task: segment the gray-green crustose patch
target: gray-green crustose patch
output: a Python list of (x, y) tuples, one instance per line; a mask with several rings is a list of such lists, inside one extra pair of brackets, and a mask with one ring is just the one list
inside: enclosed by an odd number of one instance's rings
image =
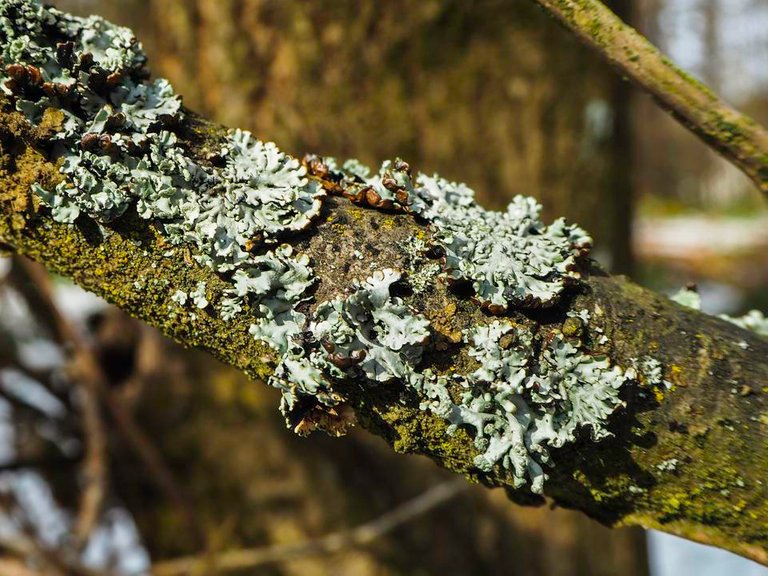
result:
[[(542, 491), (544, 465), (551, 465), (548, 449), (573, 441), (577, 428), (589, 428), (595, 440), (607, 436), (606, 419), (621, 405), (617, 392), (629, 376), (602, 357), (589, 356), (559, 333), (537, 354), (529, 332), (502, 319), (464, 332), (470, 355), (482, 366), (470, 374), (440, 375), (423, 365), (422, 357), (431, 335), (430, 322), (393, 289), (410, 281), (418, 294), (438, 277), (470, 283), (476, 300), (493, 314), (503, 314), (511, 307), (554, 306), (571, 282), (577, 281), (576, 259), (588, 252), (591, 240), (583, 230), (559, 220), (547, 227), (540, 219), (540, 207), (533, 199), (517, 196), (505, 212), (490, 212), (477, 205), (468, 186), (417, 173), (401, 160), (385, 162), (376, 174), (355, 160), (328, 164), (330, 172), (353, 200), (377, 208), (409, 212), (429, 225), (442, 259), (427, 266), (421, 251), (435, 248), (415, 239), (406, 246), (408, 270), (378, 270), (352, 283), (347, 293), (309, 308), (316, 279), (309, 257), (285, 242), (289, 234), (311, 228), (326, 192), (296, 159), (240, 130), (230, 131), (210, 161), (197, 159), (184, 147), (177, 131), (186, 117), (179, 98), (165, 79), (149, 80), (144, 53), (130, 30), (112, 25), (99, 17), (76, 18), (31, 0), (4, 0), (0, 5), (0, 50), (5, 67), (0, 73), (1, 88), (30, 123), (39, 125), (47, 108), (62, 112), (61, 128), (50, 140), (50, 152), (66, 179), (52, 190), (36, 185), (33, 189), (60, 223), (72, 223), (83, 215), (107, 225), (132, 208), (140, 217), (157, 223), (170, 244), (190, 246), (194, 258), (226, 279), (230, 285), (212, 306), (206, 282), (199, 282), (190, 293), (177, 290), (168, 297), (170, 307), (204, 309), (225, 319), (252, 313), (250, 333), (273, 348), (280, 358), (270, 383), (283, 392), (282, 411), (291, 418), (308, 405), (333, 410), (346, 401), (337, 384), (352, 376), (368, 386), (399, 384), (417, 395), (423, 408), (444, 417), (453, 430), (462, 425), (473, 432), (479, 454), (474, 464), (482, 471), (499, 464), (513, 472), (516, 485)], [(500, 336), (513, 337), (502, 347)]]

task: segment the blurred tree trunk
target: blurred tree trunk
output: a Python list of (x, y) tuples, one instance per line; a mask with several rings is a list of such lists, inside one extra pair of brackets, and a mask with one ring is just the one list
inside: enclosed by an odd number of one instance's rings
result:
[(722, 92), (722, 81), (721, 77), (722, 67), (722, 58), (720, 38), (720, 5), (719, 0), (702, 0), (701, 8), (704, 24), (704, 30), (703, 37), (705, 58), (703, 64), (702, 74), (707, 84), (717, 93)]
[[(635, 202), (635, 176), (633, 167), (635, 166), (635, 138), (633, 126), (632, 104), (634, 91), (630, 83), (618, 75), (613, 75), (607, 81), (611, 88), (611, 102), (613, 117), (613, 129), (610, 141), (610, 164), (607, 191), (602, 192), (609, 204), (609, 225), (608, 237), (613, 240), (611, 259), (613, 272), (631, 275), (633, 271), (632, 234), (631, 234)], [(633, 26), (638, 19), (636, 12), (635, 0), (612, 0), (607, 3), (619, 17)], [(577, 197), (572, 197), (571, 202), (577, 201)]]
[[(169, 78), (188, 105), (213, 119), (269, 136), (291, 154), (313, 149), (344, 158), (353, 152), (372, 165), (398, 152), (423, 169), (474, 183), (484, 204), (499, 207), (519, 192), (540, 198), (550, 215), (565, 215), (591, 230), (618, 272), (630, 271), (631, 147), (627, 85), (527, 2), (502, 0), (337, 1), (237, 0), (131, 0), (88, 4), (81, 9), (102, 14), (134, 28), (152, 56), (154, 72)], [(287, 432), (275, 412), (276, 395), (204, 356), (160, 342), (144, 351), (150, 356), (137, 397), (139, 416), (190, 490), (215, 549), (298, 541), (364, 521), (411, 497), (447, 475), (422, 459), (396, 456), (370, 437), (356, 434), (345, 440), (297, 439)], [(647, 571), (644, 533), (636, 530), (611, 531), (573, 512), (513, 508), (502, 494), (478, 490), (457, 499), (425, 520), (387, 537), (369, 551), (354, 551), (335, 558), (297, 562), (258, 574), (499, 574), (548, 576), (621, 574), (643, 576)], [(154, 490), (139, 467), (129, 455), (114, 460), (116, 489), (137, 521), (147, 545), (155, 558), (195, 552), (177, 513)], [(629, 10), (630, 0), (621, 0), (621, 10)]]

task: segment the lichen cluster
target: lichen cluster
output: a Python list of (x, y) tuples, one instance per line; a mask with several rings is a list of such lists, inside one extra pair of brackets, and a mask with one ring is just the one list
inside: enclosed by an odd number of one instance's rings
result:
[[(724, 314), (717, 315), (718, 317), (747, 330), (753, 331), (759, 335), (768, 337), (768, 319), (762, 311), (756, 310), (750, 310), (746, 314), (736, 317)], [(671, 296), (671, 299), (684, 306), (697, 310), (701, 310), (701, 297), (695, 289), (691, 288), (682, 288), (678, 292)]]
[(768, 337), (768, 319), (762, 311), (756, 310), (751, 310), (742, 316), (736, 317), (725, 315), (718, 316), (740, 327), (754, 332), (762, 336)]
[(479, 303), (492, 313), (502, 314), (512, 305), (531, 307), (548, 307), (556, 302), (568, 283), (578, 279), (576, 259), (588, 253), (592, 240), (585, 231), (560, 219), (547, 227), (540, 218), (541, 207), (533, 198), (517, 195), (504, 212), (488, 211), (474, 201), (474, 192), (464, 184), (451, 182), (436, 175), (430, 176), (422, 173), (412, 176), (410, 166), (401, 160), (384, 162), (376, 175), (356, 161), (347, 161), (339, 169), (333, 160), (328, 168), (343, 185), (344, 195), (360, 203), (410, 212), (429, 222), (437, 240), (445, 248), (445, 269), (449, 280), (470, 282)]
[(549, 448), (557, 448), (574, 441), (580, 428), (589, 428), (593, 439), (600, 440), (610, 435), (606, 427), (608, 417), (623, 403), (619, 396), (620, 389), (630, 378), (630, 374), (617, 367), (611, 367), (608, 358), (585, 354), (561, 333), (553, 332), (549, 341), (540, 352), (534, 354), (534, 335), (526, 328), (517, 326), (505, 319), (465, 331), (465, 339), (470, 346), (468, 354), (477, 360), (480, 368), (469, 374), (452, 378), (453, 388), (459, 390), (459, 400), (455, 402), (445, 379), (430, 379), (421, 384), (430, 400), (424, 405), (451, 422), (451, 430), (461, 426), (474, 428), (476, 447), (482, 452), (473, 461), (480, 470), (489, 471), (499, 462), (513, 473), (513, 485), (518, 488), (530, 480), (532, 492), (540, 493), (546, 476), (542, 466), (550, 463)]
[[(185, 114), (180, 100), (166, 80), (148, 80), (145, 56), (131, 32), (96, 17), (78, 19), (30, 0), (4, 0), (0, 5), (0, 42), (4, 67), (0, 73), (2, 90), (33, 125), (40, 126), (52, 110), (61, 115), (60, 127), (45, 146), (65, 178), (52, 190), (36, 184), (34, 191), (62, 224), (86, 216), (106, 225), (130, 211), (155, 224), (171, 245), (188, 247), (198, 263), (212, 269), (230, 284), (222, 293), (212, 295), (203, 280), (190, 291), (176, 290), (168, 295), (169, 307), (198, 309), (226, 320), (249, 314), (251, 335), (271, 346), (279, 360), (269, 383), (283, 392), (281, 408), (293, 427), (302, 433), (320, 427), (338, 432), (346, 427), (344, 384), (355, 381), (369, 387), (398, 385), (450, 424), (449, 432), (463, 426), (474, 434), (478, 454), (474, 464), (484, 472), (499, 464), (512, 472), (515, 484), (540, 492), (545, 476), (542, 466), (550, 464), (550, 449), (574, 441), (579, 428), (590, 429), (594, 440), (607, 436), (607, 418), (622, 404), (618, 392), (631, 374), (582, 349), (579, 331), (590, 319), (585, 311), (567, 321), (562, 330), (549, 331), (547, 341), (505, 318), (463, 331), (469, 361), (478, 368), (448, 377), (421, 360), (434, 331), (428, 319), (412, 308), (404, 294), (425, 292), (436, 277), (470, 286), (474, 299), (492, 314), (507, 314), (511, 308), (551, 307), (578, 277), (576, 260), (588, 252), (591, 241), (583, 230), (559, 220), (547, 227), (540, 219), (540, 207), (533, 199), (517, 196), (505, 212), (490, 212), (477, 205), (468, 186), (413, 172), (403, 160), (385, 162), (377, 174), (353, 160), (339, 164), (314, 158), (304, 164), (245, 132), (233, 131), (203, 157), (182, 136)], [(402, 247), (407, 270), (382, 269), (358, 280), (327, 302), (313, 302), (312, 288), (317, 282), (309, 257), (284, 242), (289, 235), (309, 228), (318, 216), (326, 189), (373, 208), (409, 213), (431, 229), (430, 242), (415, 238)]]
[[(287, 348), (287, 339), (305, 319), (293, 310), (314, 281), (306, 256), (295, 255), (290, 246), (277, 245), (284, 234), (306, 228), (319, 213), (323, 189), (308, 177), (298, 160), (280, 152), (273, 143), (264, 143), (239, 130), (231, 131), (214, 157), (205, 162), (195, 159), (181, 144), (173, 129), (185, 120), (180, 99), (166, 80), (147, 81), (146, 58), (131, 31), (111, 24), (98, 17), (76, 18), (29, 0), (5, 0), (0, 6), (0, 36), (4, 66), (0, 79), (4, 92), (14, 98), (17, 109), (34, 125), (41, 123), (45, 110), (58, 109), (65, 118), (52, 140), (51, 158), (60, 161), (60, 172), (67, 177), (51, 191), (35, 185), (34, 190), (51, 209), (54, 220), (73, 223), (82, 212), (102, 223), (109, 223), (134, 206), (140, 217), (159, 223), (172, 245), (192, 244), (197, 261), (231, 277), (233, 285), (221, 302), (221, 315), (227, 319), (242, 311), (245, 300), (263, 313), (251, 331), (281, 349)], [(171, 300), (183, 307), (189, 298), (198, 309), (209, 306), (203, 283), (191, 294), (176, 292)], [(276, 246), (271, 250), (252, 253), (253, 246)]]
[(429, 337), (429, 321), (406, 305), (401, 298), (391, 294), (392, 285), (401, 280), (401, 274), (391, 269), (376, 272), (364, 281), (352, 284), (353, 292), (345, 298), (339, 297), (320, 304), (300, 343), (296, 339), (283, 357), (275, 373), (273, 384), (283, 391), (283, 405), (285, 413), (293, 410), (302, 396), (313, 396), (329, 407), (339, 404), (342, 398), (334, 389), (333, 381), (343, 379), (358, 372), (373, 384), (395, 380), (407, 382), (418, 376), (415, 367), (420, 360), (424, 344)]

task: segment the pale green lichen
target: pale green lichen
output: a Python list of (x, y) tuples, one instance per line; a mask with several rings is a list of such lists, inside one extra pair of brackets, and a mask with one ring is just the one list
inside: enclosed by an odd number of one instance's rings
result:
[(464, 184), (420, 173), (413, 176), (409, 165), (400, 159), (384, 162), (377, 175), (355, 160), (345, 162), (339, 169), (337, 161), (330, 159), (328, 168), (345, 187), (345, 195), (359, 202), (389, 209), (399, 209), (419, 216), (429, 222), (436, 238), (445, 249), (445, 271), (449, 279), (470, 282), (480, 303), (493, 313), (502, 313), (510, 306), (545, 307), (555, 304), (568, 283), (577, 280), (576, 259), (588, 253), (592, 240), (585, 231), (560, 219), (547, 227), (540, 218), (541, 206), (531, 197), (516, 196), (504, 212), (488, 211), (474, 201), (474, 192)]
[[(55, 220), (72, 223), (82, 211), (104, 223), (119, 217), (134, 202), (141, 217), (163, 222), (166, 233), (173, 243), (190, 242), (197, 246), (200, 260), (220, 271), (231, 271), (252, 258), (246, 248), (250, 242), (273, 238), (284, 232), (302, 229), (319, 213), (322, 191), (317, 183), (307, 179), (299, 161), (280, 152), (274, 144), (254, 140), (248, 132), (232, 131), (219, 153), (222, 167), (202, 164), (189, 156), (169, 127), (183, 120), (180, 100), (166, 80), (145, 81), (145, 57), (131, 32), (94, 17), (83, 19), (72, 17), (29, 0), (8, 0), (0, 6), (0, 21), (5, 69), (0, 75), (4, 91), (15, 98), (17, 108), (24, 111), (31, 123), (37, 123), (46, 107), (61, 109), (67, 120), (54, 138), (53, 159), (61, 158), (61, 172), (68, 178), (53, 190), (33, 189), (52, 209)], [(72, 80), (65, 84), (57, 82), (62, 76)]]
[(171, 297), (171, 300), (180, 306), (184, 306), (188, 299), (189, 295), (185, 291), (181, 290), (176, 290)]
[(632, 369), (637, 372), (637, 376), (633, 373), (634, 377), (641, 377), (644, 383), (649, 386), (659, 386), (665, 383), (663, 376), (663, 365), (656, 359), (649, 356), (645, 356), (641, 358), (634, 358), (632, 362)]
[(701, 297), (695, 289), (684, 287), (670, 297), (670, 299), (683, 306), (697, 310), (701, 310)]
[[(559, 219), (547, 227), (540, 218), (541, 207), (532, 199), (517, 196), (504, 213), (488, 211), (476, 205), (471, 188), (435, 176), (413, 175), (408, 164), (400, 160), (385, 162), (376, 174), (352, 159), (340, 166), (328, 160), (331, 177), (353, 201), (377, 208), (410, 213), (431, 228), (431, 244), (415, 237), (403, 247), (405, 270), (383, 269), (353, 283), (347, 293), (312, 307), (312, 289), (316, 282), (309, 258), (283, 242), (287, 235), (307, 228), (319, 214), (324, 191), (297, 160), (239, 130), (231, 131), (205, 161), (193, 156), (175, 130), (185, 121), (180, 99), (166, 80), (147, 81), (144, 54), (130, 31), (95, 17), (78, 19), (31, 0), (4, 0), (0, 5), (0, 38), (4, 70), (0, 72), (2, 89), (32, 124), (39, 125), (47, 108), (62, 111), (61, 129), (52, 136), (50, 153), (66, 178), (52, 190), (36, 184), (33, 189), (58, 222), (71, 223), (84, 215), (106, 225), (130, 210), (158, 225), (169, 243), (187, 246), (197, 262), (212, 269), (230, 284), (220, 295), (209, 295), (207, 282), (199, 281), (190, 293), (176, 289), (168, 299), (176, 306), (192, 305), (227, 320), (250, 313), (250, 333), (274, 349), (279, 359), (270, 383), (282, 392), (282, 411), (298, 430), (309, 430), (302, 416), (321, 406), (327, 415), (346, 401), (341, 383), (351, 378), (370, 387), (399, 385), (416, 396), (422, 407), (448, 420), (450, 433), (464, 426), (475, 435), (477, 469), (487, 472), (498, 465), (512, 471), (515, 487), (530, 483), (532, 491), (541, 492), (552, 449), (575, 441), (579, 429), (589, 430), (596, 441), (609, 435), (607, 418), (622, 405), (618, 392), (631, 375), (600, 356), (586, 354), (579, 339), (555, 330), (541, 346), (530, 331), (504, 320), (463, 331), (470, 358), (479, 366), (470, 372), (447, 377), (419, 364), (432, 327), (395, 289), (406, 282), (417, 296), (428, 290), (439, 277), (471, 285), (476, 300), (495, 315), (511, 307), (539, 307), (556, 305), (569, 284), (578, 281), (577, 259), (587, 253), (591, 240), (584, 231)], [(582, 310), (569, 319), (588, 325), (589, 313)]]
[(662, 472), (673, 472), (677, 470), (679, 464), (679, 460), (675, 458), (672, 458), (665, 460), (656, 465), (657, 469)]
[(413, 237), (403, 246), (406, 258), (406, 262), (408, 270), (408, 281), (415, 294), (420, 294), (427, 290), (428, 287), (434, 285), (437, 277), (442, 271), (440, 264), (430, 260), (424, 256), (429, 248), (424, 240), (419, 238)]
[(320, 304), (303, 340), (309, 335), (310, 342), (299, 342), (296, 334), (275, 375), (273, 384), (283, 391), (283, 408), (287, 413), (294, 408), (302, 394), (307, 394), (309, 383), (305, 376), (312, 373), (317, 377), (309, 393), (327, 405), (336, 405), (341, 397), (333, 392), (333, 380), (359, 374), (372, 382), (386, 382), (397, 379), (407, 381), (416, 375), (415, 366), (420, 360), (423, 345), (429, 336), (428, 321), (404, 304), (401, 298), (392, 296), (389, 288), (401, 279), (401, 274), (391, 269), (376, 272), (364, 281), (353, 283), (353, 292), (345, 298), (337, 298)]
[(751, 310), (744, 315), (739, 317), (734, 317), (726, 315), (720, 315), (719, 317), (728, 321), (740, 327), (754, 332), (762, 336), (768, 337), (768, 317), (766, 317), (764, 313), (758, 310)]
[(206, 282), (202, 281), (197, 283), (195, 290), (190, 293), (190, 295), (195, 306), (199, 309), (205, 309), (209, 304), (206, 295)]
[[(744, 315), (736, 317), (723, 314), (717, 316), (740, 327), (754, 332), (762, 336), (768, 336), (768, 319), (763, 312), (756, 310), (751, 310)], [(695, 289), (683, 288), (672, 296), (671, 299), (684, 306), (697, 310), (701, 310), (701, 297)]]
[(473, 328), (464, 334), (470, 346), (469, 354), (478, 361), (479, 368), (468, 375), (454, 378), (452, 383), (459, 391), (460, 401), (455, 403), (448, 391), (449, 381), (434, 378), (419, 384), (432, 399), (426, 406), (448, 420), (453, 427), (468, 426), (474, 430), (476, 446), (483, 452), (474, 460), (480, 470), (489, 471), (498, 463), (513, 472), (514, 486), (519, 487), (530, 481), (532, 492), (541, 493), (546, 476), (543, 466), (550, 464), (549, 448), (561, 447), (576, 440), (578, 429), (587, 428), (595, 441), (611, 435), (606, 426), (609, 415), (624, 404), (618, 393), (631, 375), (617, 367), (612, 367), (606, 357), (586, 355), (557, 333), (553, 333), (549, 342), (538, 357), (532, 353), (532, 335), (528, 329), (517, 327), (505, 320)]
[(464, 185), (421, 174), (417, 179), (417, 192), (424, 205), (414, 210), (430, 221), (446, 251), (446, 265), (450, 277), (470, 281), (479, 300), (493, 312), (505, 310), (509, 305), (548, 306), (555, 303), (569, 281), (577, 280), (576, 258), (588, 251), (592, 240), (583, 230), (560, 219), (547, 227), (540, 219), (541, 206), (532, 198), (516, 196), (504, 212), (487, 211), (475, 203), (473, 192)]

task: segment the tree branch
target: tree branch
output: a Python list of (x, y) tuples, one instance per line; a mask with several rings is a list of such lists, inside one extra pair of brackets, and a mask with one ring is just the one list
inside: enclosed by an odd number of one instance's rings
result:
[(638, 32), (626, 24), (599, 0), (533, 0), (630, 80), (651, 95), (659, 105), (670, 113), (687, 128), (747, 175), (764, 194), (768, 194), (768, 132), (751, 118), (731, 107), (702, 83), (680, 69)]
[[(112, 129), (116, 134), (66, 133), (62, 112), (45, 105), (38, 122), (30, 123), (14, 106), (29, 110), (28, 98), (40, 93), (35, 67), (11, 67), (17, 95), (0, 103), (0, 242), (80, 284), (188, 346), (200, 347), (258, 380), (269, 380), (277, 362), (284, 375), (270, 381), (283, 391), (286, 411), (297, 432), (319, 427), (340, 433), (353, 419), (390, 442), (397, 451), (425, 454), (445, 467), (490, 486), (503, 486), (518, 503), (541, 503), (540, 491), (559, 505), (577, 508), (610, 526), (642, 525), (713, 544), (768, 564), (766, 435), (768, 428), (768, 340), (719, 319), (700, 314), (618, 278), (608, 277), (584, 256), (587, 245), (583, 232), (558, 222), (550, 230), (537, 220), (535, 206), (520, 198), (505, 215), (484, 213), (461, 186), (425, 179), (416, 184), (406, 163), (386, 164), (380, 180), (340, 174), (318, 158), (308, 158), (309, 177), (273, 149), (174, 108), (172, 98), (160, 99), (163, 113), (147, 108), (134, 122), (151, 128), (142, 133), (126, 128), (125, 116), (95, 117), (67, 87), (47, 87), (84, 124)], [(141, 210), (132, 196), (119, 216), (100, 211), (101, 224), (89, 213), (115, 200), (69, 186), (63, 199), (49, 193), (78, 162), (98, 162), (103, 175), (127, 167), (125, 157), (141, 179), (151, 171), (171, 197), (149, 197), (144, 183)], [(141, 68), (78, 75), (82, 98), (119, 98), (110, 88), (126, 78), (134, 83), (120, 94), (141, 92), (146, 71)], [(297, 205), (313, 211), (302, 226), (276, 232), (291, 260), (276, 263), (270, 229), (276, 212), (258, 212), (272, 201), (290, 215)], [(420, 201), (464, 206), (452, 235), (476, 227), (458, 248), (442, 229), (446, 215), (429, 218), (413, 204)], [(190, 194), (189, 218), (215, 216), (216, 227), (185, 228), (179, 236), (169, 236), (169, 228), (186, 225), (182, 218), (162, 216), (175, 195)], [(494, 261), (457, 255), (462, 246), (480, 245), (490, 236)], [(68, 46), (56, 47), (56, 57), (70, 66), (92, 65), (88, 57), (73, 58)], [(68, 137), (73, 151), (66, 167), (56, 158), (54, 140)], [(313, 189), (322, 203), (299, 198), (281, 205), (279, 196)], [(239, 300), (235, 313), (226, 301), (237, 290), (271, 297)], [(569, 430), (566, 437), (550, 436), (577, 415), (588, 425)], [(242, 242), (228, 242), (246, 221), (259, 223)], [(385, 270), (400, 271), (404, 281), (381, 288)], [(291, 322), (269, 316), (284, 313), (287, 305), (299, 330), (284, 336)], [(161, 138), (170, 149), (148, 154), (140, 147)], [(210, 261), (222, 252), (237, 259), (217, 269)], [(501, 338), (477, 335), (495, 324), (506, 328)], [(345, 339), (355, 338), (367, 345), (344, 354)], [(254, 182), (274, 174), (286, 179), (260, 188)], [(230, 207), (205, 202), (221, 200), (233, 191), (239, 194)], [(295, 288), (311, 265), (311, 290)], [(321, 322), (340, 332), (322, 337)], [(226, 156), (238, 146), (249, 146), (241, 156)], [(532, 430), (552, 440), (545, 449)], [(56, 207), (53, 212), (41, 204), (40, 194)], [(496, 242), (501, 225), (513, 230)], [(276, 336), (253, 337), (266, 327)], [(96, 145), (102, 147), (102, 157), (89, 156)], [(437, 199), (430, 200), (429, 186), (437, 186)], [(548, 241), (569, 251), (554, 253)], [(496, 272), (509, 274), (499, 287)], [(302, 297), (289, 303), (288, 289)], [(368, 357), (370, 374), (359, 366)], [(120, 46), (133, 45), (120, 33)], [(510, 247), (525, 242), (515, 255)]]
[(63, 349), (71, 351), (73, 377), (81, 392), (80, 407), (85, 451), (82, 467), (82, 480), (84, 485), (74, 530), (74, 541), (77, 548), (83, 550), (98, 524), (108, 487), (107, 452), (107, 440), (98, 397), (99, 386), (103, 386), (103, 375), (89, 347), (73, 325), (60, 311), (53, 298), (53, 290), (48, 273), (38, 264), (22, 258), (15, 262), (27, 277), (34, 289), (34, 301), (39, 305), (36, 314), (45, 316), (49, 321), (53, 334)]
[[(639, 386), (627, 397), (627, 413), (616, 418), (615, 438), (598, 443), (588, 441), (558, 453), (544, 493), (563, 506), (578, 508), (609, 525), (638, 525), (656, 528), (738, 552), (766, 563), (767, 538), (761, 524), (768, 511), (764, 479), (768, 473), (765, 450), (768, 374), (768, 341), (725, 322), (685, 308), (621, 279), (610, 278), (593, 269), (585, 269), (581, 288), (562, 309), (532, 314), (521, 309), (511, 316), (544, 334), (564, 321), (566, 309), (603, 310), (599, 323), (590, 329), (593, 340), (601, 339), (598, 330), (609, 339), (604, 349), (617, 365), (631, 365), (634, 359), (652, 355), (664, 366), (663, 378), (675, 385), (671, 391)], [(170, 296), (177, 290), (192, 291), (199, 281), (206, 281), (212, 301), (218, 300), (229, 284), (213, 272), (190, 261), (185, 247), (169, 247), (155, 227), (130, 215), (104, 231), (86, 219), (73, 226), (57, 223), (29, 197), (30, 184), (56, 168), (31, 146), (33, 139), (19, 114), (5, 110), (0, 116), (0, 136), (5, 154), (0, 240), (151, 324), (182, 343), (201, 348), (261, 381), (268, 379), (274, 366), (274, 352), (248, 334), (248, 319), (225, 321), (212, 312), (169, 314), (176, 307)], [(431, 231), (407, 215), (391, 214), (355, 205), (343, 199), (328, 198), (319, 223), (292, 242), (310, 257), (321, 283), (314, 297), (323, 300), (344, 292), (354, 278), (365, 276), (371, 268), (406, 267), (400, 246), (412, 237), (429, 238)], [(492, 486), (512, 486), (510, 472), (501, 468), (483, 474), (472, 465), (477, 452), (470, 433), (460, 430), (451, 436), (443, 419), (419, 409), (419, 400), (397, 388), (358, 387), (350, 381), (348, 393), (361, 424), (390, 441), (397, 451), (425, 454), (450, 469)], [(441, 285), (418, 306), (431, 317), (439, 320), (447, 308), (454, 313), (437, 322), (444, 333), (489, 321), (481, 311)], [(439, 335), (424, 357), (433, 361), (455, 363), (467, 345), (452, 343), (449, 357), (441, 350)], [(209, 133), (220, 129), (190, 116), (189, 129)], [(516, 500), (531, 500), (525, 493), (510, 492)], [(673, 471), (665, 470), (673, 459), (679, 462)]]
[(157, 563), (151, 568), (154, 576), (182, 576), (186, 574), (251, 570), (269, 564), (286, 562), (316, 556), (332, 554), (348, 549), (368, 545), (399, 527), (427, 513), (455, 497), (468, 487), (466, 483), (455, 481), (442, 483), (430, 488), (415, 498), (404, 503), (373, 520), (352, 529), (336, 532), (317, 539), (299, 543), (250, 549), (227, 551), (214, 555), (210, 558), (200, 557), (181, 558)]

